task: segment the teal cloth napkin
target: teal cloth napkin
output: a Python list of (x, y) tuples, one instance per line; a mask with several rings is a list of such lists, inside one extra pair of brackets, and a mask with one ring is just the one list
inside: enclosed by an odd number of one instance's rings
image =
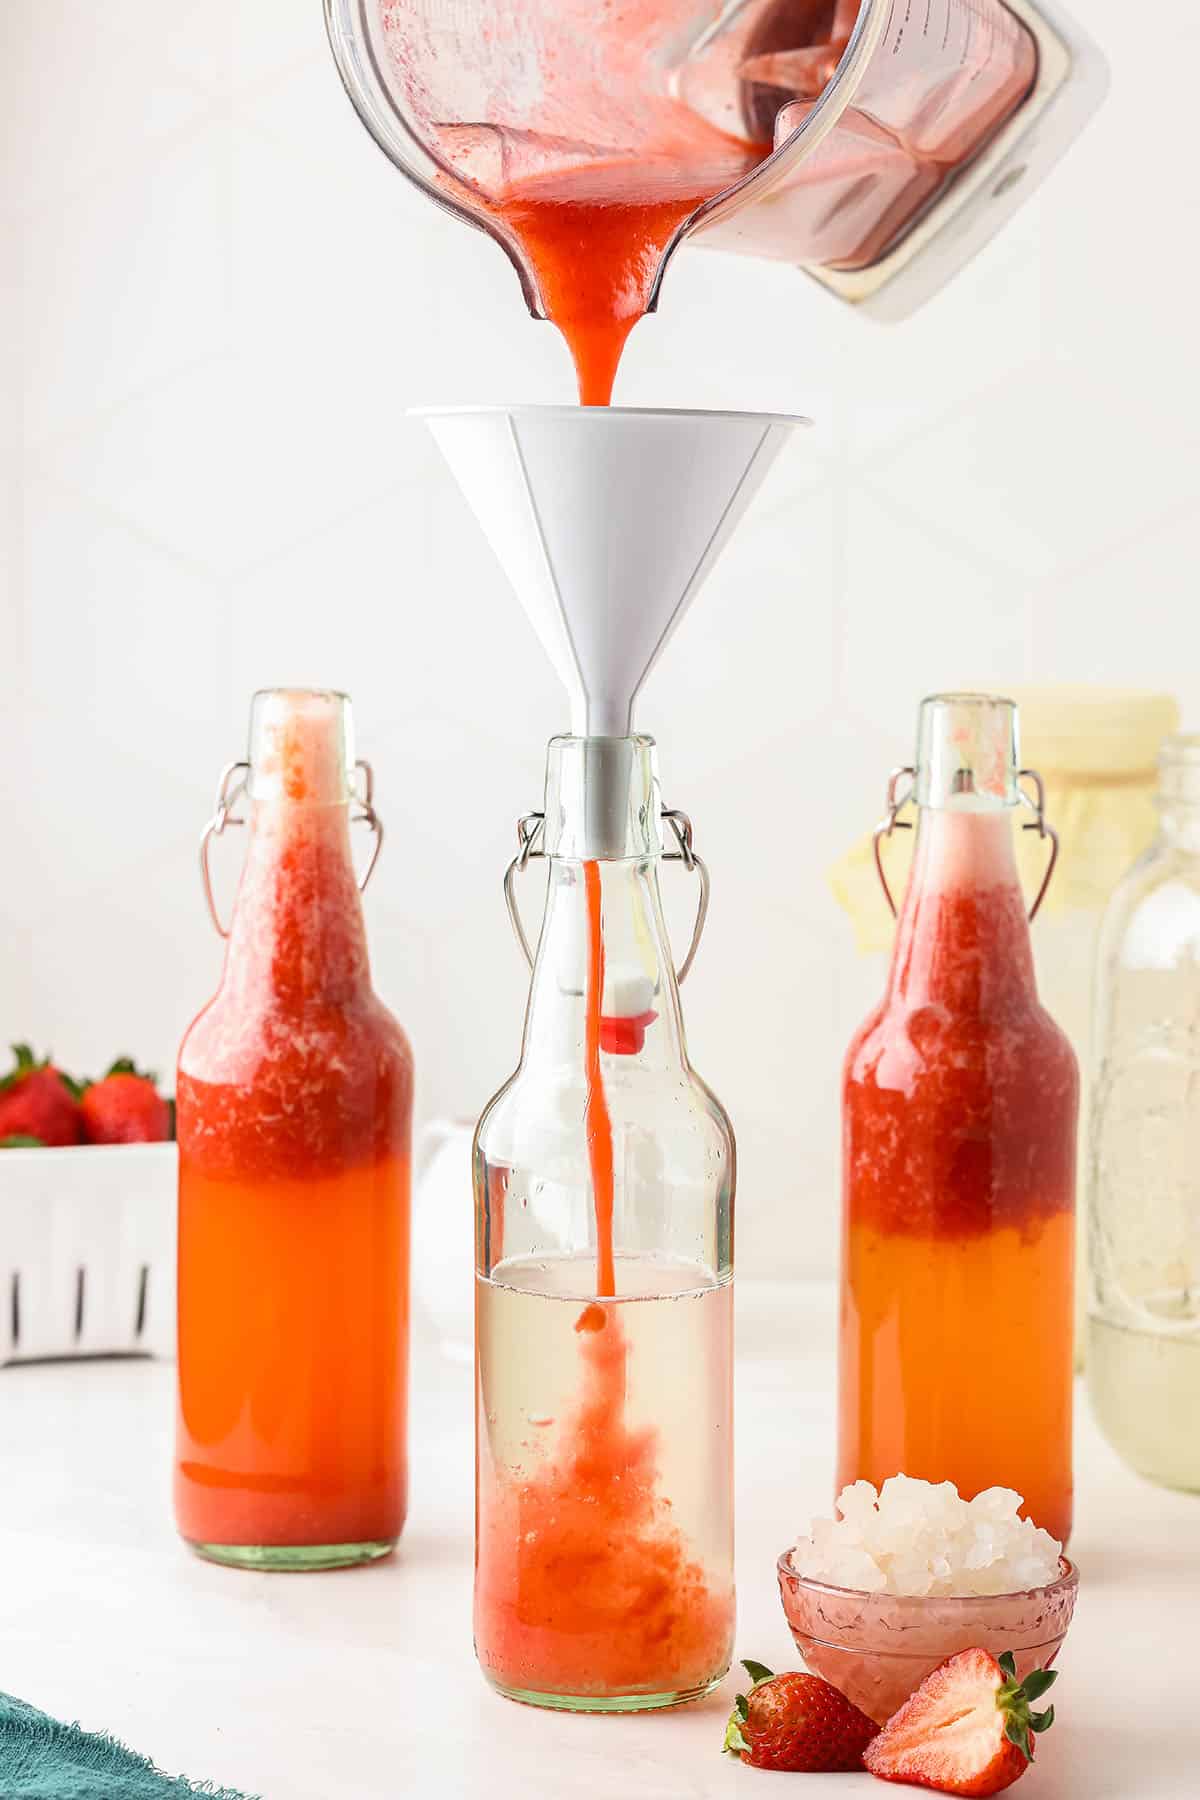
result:
[(257, 1800), (234, 1790), (165, 1775), (148, 1759), (133, 1752), (107, 1735), (84, 1732), (77, 1724), (66, 1725), (9, 1696), (0, 1694), (0, 1793), (4, 1800), (175, 1800), (203, 1796), (207, 1800)]

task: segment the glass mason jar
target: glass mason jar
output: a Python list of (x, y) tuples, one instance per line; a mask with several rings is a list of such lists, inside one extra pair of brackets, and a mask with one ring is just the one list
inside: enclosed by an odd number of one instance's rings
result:
[[(1010, 700), (966, 694), (935, 696), (921, 706), (916, 767), (893, 776), (883, 836), (895, 826), (906, 775), (919, 810), (916, 846), (884, 998), (851, 1042), (843, 1072), (844, 1183), (838, 1486), (863, 1478), (877, 1484), (899, 1472), (936, 1482), (950, 1480), (967, 1497), (996, 1484), (1022, 1493), (1027, 1515), (1062, 1541), (1069, 1535), (1072, 1509), (1073, 1252), (1077, 1067), (1068, 1040), (1038, 1002), (1025, 902), (1016, 869), (1010, 814), (1023, 800), (1015, 707)], [(1032, 829), (1053, 840), (1043, 818), (1040, 784)]]
[(475, 1138), (477, 1419), (476, 1652), (491, 1684), (513, 1698), (571, 1710), (639, 1710), (675, 1704), (707, 1693), (727, 1671), (732, 1647), (732, 1228), (735, 1175), (734, 1136), (723, 1109), (689, 1065), (659, 889), (662, 817), (677, 831), (680, 857), (707, 882), (682, 815), (662, 814), (652, 739), (559, 737), (549, 745), (545, 813), (522, 822), (522, 849), (505, 886), (533, 854), (549, 858), (549, 881), (518, 1070), (485, 1109)]
[[(1090, 1041), (1094, 970), (1101, 923), (1109, 899), (1132, 862), (1147, 848), (1155, 835), (1156, 762), (1163, 742), (1178, 726), (1178, 705), (1170, 695), (1133, 689), (1048, 686), (1009, 690), (1019, 709), (1023, 750), (1044, 778), (1046, 805), (1059, 830), (1063, 850), (1033, 939), (1039, 995), (1073, 1044), (1081, 1074), (1080, 1119), (1089, 1117), (1089, 1072), (1093, 1066)], [(1082, 1367), (1087, 1334), (1087, 1240), (1081, 1232), (1077, 1245), (1076, 1294), (1076, 1359)], [(1033, 837), (1018, 843), (1018, 866), (1027, 884), (1036, 880), (1040, 846)], [(1079, 1214), (1082, 1218), (1085, 1157), (1081, 1143), (1077, 1174)]]
[[(361, 901), (349, 844), (352, 807), (379, 832), (370, 800), (370, 771), (354, 761), (349, 700), (331, 691), (271, 690), (254, 696), (249, 761), (225, 772), (216, 818), (205, 837), (205, 877), (209, 839), (232, 822), (230, 807), (243, 790), (248, 802), (248, 842), (220, 988), (183, 1038), (178, 1067), (179, 1219), (178, 1423), (175, 1498), (178, 1527), (193, 1548), (213, 1561), (252, 1568), (317, 1569), (373, 1560), (395, 1546), (406, 1507), (409, 1177), (413, 1068), (408, 1039), (372, 991)], [(365, 802), (354, 791), (356, 766), (367, 774)]]
[(1163, 1485), (1200, 1491), (1200, 1116), (1200, 735), (1170, 738), (1160, 760), (1158, 837), (1115, 892), (1103, 925), (1098, 960), (1094, 1027), (1095, 1063), (1089, 1162), (1091, 1281), (1088, 1365), (1090, 1396), (1099, 1425), (1120, 1455), (1139, 1472)]

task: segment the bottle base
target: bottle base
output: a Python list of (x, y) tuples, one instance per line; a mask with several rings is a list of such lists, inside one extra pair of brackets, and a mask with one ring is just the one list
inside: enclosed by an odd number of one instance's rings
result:
[(725, 1670), (703, 1684), (686, 1689), (651, 1693), (631, 1693), (619, 1695), (574, 1695), (555, 1692), (546, 1692), (510, 1686), (484, 1670), (485, 1678), (494, 1691), (506, 1698), (526, 1705), (575, 1713), (635, 1713), (676, 1707), (702, 1699), (714, 1691), (724, 1678)]
[(202, 1559), (227, 1567), (260, 1572), (294, 1573), (317, 1572), (368, 1564), (386, 1557), (394, 1550), (398, 1539), (391, 1539), (339, 1544), (258, 1546), (204, 1543), (186, 1539), (189, 1548)]

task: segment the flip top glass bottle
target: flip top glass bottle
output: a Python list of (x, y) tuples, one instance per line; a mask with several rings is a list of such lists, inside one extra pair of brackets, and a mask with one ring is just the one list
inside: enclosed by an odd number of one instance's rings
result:
[(249, 761), (226, 770), (216, 817), (205, 836), (205, 874), (209, 841), (233, 822), (232, 805), (244, 792), (249, 837), (220, 989), (183, 1039), (178, 1068), (179, 1208), (179, 1401), (175, 1512), (182, 1536), (209, 1559), (247, 1567), (314, 1569), (370, 1560), (388, 1553), (401, 1531), (405, 1513), (409, 1170), (413, 1062), (406, 1036), (372, 991), (362, 909), (350, 845), (351, 816), (367, 819), (379, 837), (367, 766), (365, 794), (357, 793), (349, 701), (339, 693), (276, 689), (254, 697)]
[(967, 1497), (995, 1484), (1018, 1490), (1035, 1522), (1065, 1540), (1071, 1523), (1074, 1164), (1078, 1074), (1070, 1043), (1038, 1002), (1025, 902), (1014, 865), (1012, 814), (1024, 801), (1034, 814), (1025, 827), (1056, 843), (1043, 817), (1039, 779), (1019, 769), (1016, 706), (988, 695), (944, 695), (921, 707), (917, 766), (893, 776), (879, 847), (910, 792), (919, 806), (918, 838), (884, 998), (853, 1040), (845, 1063), (843, 1097), (844, 1203), (838, 1486), (862, 1477), (877, 1484), (894, 1473), (954, 1483)]
[(677, 847), (669, 853), (701, 878), (700, 928), (708, 884), (683, 815), (662, 813), (651, 739), (561, 737), (550, 744), (545, 813), (521, 821), (521, 850), (505, 886), (533, 856), (549, 858), (549, 882), (518, 1071), (485, 1109), (474, 1144), (477, 1227), (477, 1654), (488, 1680), (511, 1697), (572, 1710), (636, 1710), (674, 1704), (706, 1693), (728, 1669), (733, 1623), (731, 1418), (733, 1135), (724, 1111), (687, 1062), (677, 984), (659, 896), (663, 820)]

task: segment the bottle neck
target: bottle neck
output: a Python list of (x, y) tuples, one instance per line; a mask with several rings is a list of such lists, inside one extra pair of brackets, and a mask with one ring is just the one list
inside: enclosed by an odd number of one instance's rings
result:
[(1200, 853), (1200, 805), (1161, 802), (1159, 833), (1161, 842), (1168, 848), (1194, 854)]
[(297, 1011), (312, 1005), (348, 1005), (370, 994), (370, 973), (361, 901), (351, 853), (348, 803), (312, 803), (275, 798), (254, 801), (250, 807), (247, 855), (234, 912), (222, 984), (225, 996), (250, 1008), (268, 1007)]
[(574, 1070), (582, 1066), (586, 1052), (589, 995), (595, 962), (592, 913), (588, 900), (587, 867), (598, 870), (602, 975), (599, 1010), (601, 1065), (616, 1075), (624, 1068), (661, 1069), (684, 1066), (686, 1055), (676, 976), (661, 906), (657, 855), (633, 859), (584, 861), (551, 858), (544, 919), (535, 962), (524, 1035), (523, 1063)]
[(1025, 899), (1017, 875), (1009, 809), (951, 810), (921, 807), (912, 873), (899, 919), (889, 983), (889, 997), (910, 1006), (930, 1004), (962, 1017), (1036, 1003), (1037, 993)]
[(1169, 848), (1192, 853), (1200, 852), (1200, 737), (1179, 735), (1168, 740), (1161, 753), (1157, 800), (1160, 816), (1160, 840)]

